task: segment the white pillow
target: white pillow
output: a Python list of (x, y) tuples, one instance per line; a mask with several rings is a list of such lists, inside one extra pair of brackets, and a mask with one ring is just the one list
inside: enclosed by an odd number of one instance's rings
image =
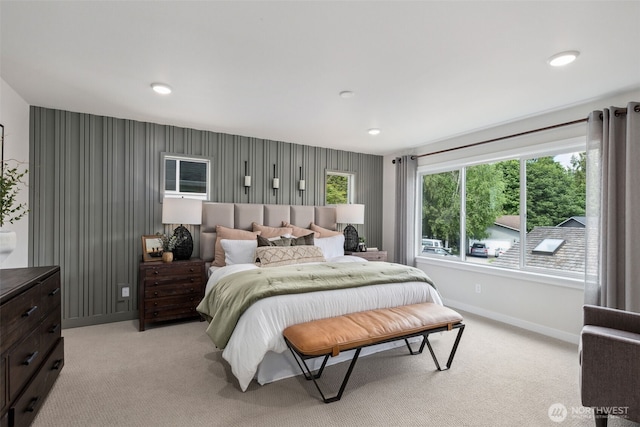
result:
[(257, 239), (251, 240), (237, 240), (221, 239), (221, 244), (225, 254), (225, 261), (226, 265), (241, 264), (250, 264), (255, 262), (255, 251), (257, 247)]
[(344, 236), (345, 235), (341, 234), (330, 237), (314, 239), (314, 245), (320, 247), (326, 259), (342, 256), (344, 256)]

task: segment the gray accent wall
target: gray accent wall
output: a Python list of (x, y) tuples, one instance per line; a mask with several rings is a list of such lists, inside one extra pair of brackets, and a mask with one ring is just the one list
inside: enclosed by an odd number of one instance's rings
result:
[[(212, 161), (211, 202), (317, 205), (324, 205), (326, 170), (355, 173), (355, 202), (365, 204), (365, 224), (358, 227), (359, 233), (365, 236), (369, 247), (382, 247), (382, 180), (383, 158), (378, 156), (143, 122), (36, 107), (30, 107), (30, 219), (29, 266), (61, 265), (63, 286), (62, 303), (63, 327), (72, 327), (137, 318), (138, 266), (142, 251), (141, 236), (158, 232), (172, 232), (161, 223), (161, 152), (210, 157)], [(123, 301), (118, 296), (118, 284), (130, 284), (131, 296)], [(243, 183), (245, 160), (253, 180), (247, 195)], [(280, 188), (274, 196), (271, 186), (274, 163), (280, 180)], [(194, 238), (194, 256), (199, 256), (198, 226), (189, 226)], [(300, 194), (298, 184), (301, 165), (307, 189)]]

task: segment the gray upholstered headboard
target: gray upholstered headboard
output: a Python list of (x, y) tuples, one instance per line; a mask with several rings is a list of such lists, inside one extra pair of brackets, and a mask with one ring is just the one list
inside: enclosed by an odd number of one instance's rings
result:
[(281, 227), (283, 220), (300, 227), (308, 228), (311, 223), (333, 230), (337, 229), (335, 207), (317, 206), (258, 204), (244, 204), (204, 202), (203, 207), (202, 223), (200, 227), (200, 256), (208, 265), (214, 258), (216, 235), (216, 225), (237, 229), (252, 230), (252, 222), (268, 226)]

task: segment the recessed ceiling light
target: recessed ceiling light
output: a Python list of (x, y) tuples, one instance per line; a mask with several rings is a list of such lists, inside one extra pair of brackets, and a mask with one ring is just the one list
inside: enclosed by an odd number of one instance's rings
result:
[(549, 58), (547, 62), (554, 67), (559, 67), (567, 65), (573, 62), (579, 56), (580, 52), (576, 51), (567, 51), (556, 54)]
[(350, 98), (354, 97), (355, 93), (351, 91), (343, 91), (339, 93), (340, 97), (345, 98)]
[(373, 136), (380, 134), (380, 129), (376, 128), (371, 128), (373, 129), (369, 129), (368, 132), (371, 135), (375, 135)]
[(165, 84), (161, 83), (152, 83), (151, 86), (154, 91), (159, 94), (166, 95), (171, 93), (172, 91), (171, 87)]

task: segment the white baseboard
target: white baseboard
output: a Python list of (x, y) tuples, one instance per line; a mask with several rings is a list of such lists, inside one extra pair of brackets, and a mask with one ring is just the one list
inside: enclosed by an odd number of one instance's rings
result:
[(443, 298), (444, 304), (449, 307), (462, 310), (474, 314), (524, 329), (567, 342), (574, 344), (579, 344), (579, 335), (574, 334), (548, 327), (524, 320), (488, 310), (478, 307), (452, 300)]

